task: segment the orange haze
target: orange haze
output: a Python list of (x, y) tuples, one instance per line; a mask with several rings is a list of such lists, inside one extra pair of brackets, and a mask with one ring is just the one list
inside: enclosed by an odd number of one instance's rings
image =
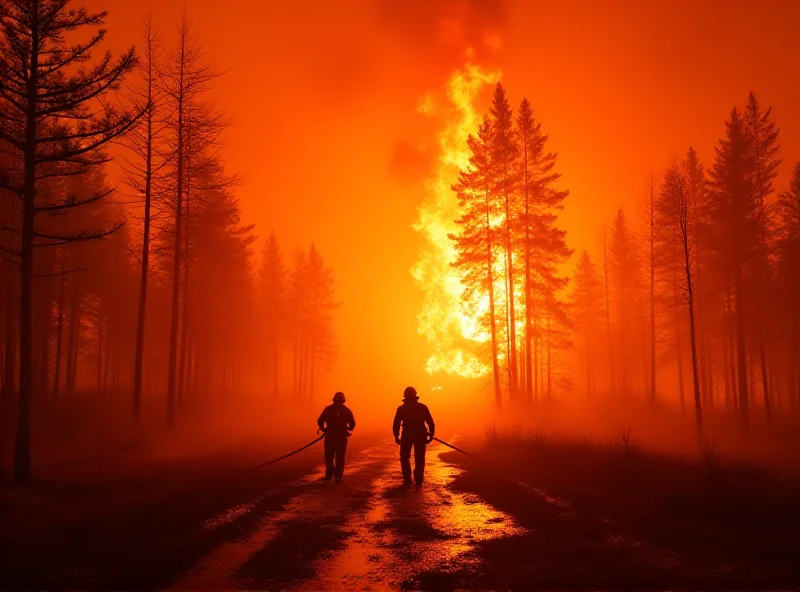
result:
[(800, 140), (800, 53), (796, 40), (800, 1), (773, 0), (765, 6), (739, 0), (638, 2), (416, 1), (369, 0), (280, 2), (245, 0), (224, 3), (214, 0), (92, 0), (81, 2), (91, 9), (108, 9), (109, 47), (114, 51), (138, 42), (140, 18), (150, 10), (168, 42), (184, 5), (209, 56), (226, 74), (215, 83), (213, 98), (231, 114), (234, 124), (227, 134), (229, 168), (246, 178), (239, 194), (246, 222), (253, 222), (262, 239), (273, 228), (286, 248), (315, 241), (335, 271), (341, 308), (338, 318), (341, 358), (326, 387), (345, 390), (354, 399), (396, 397), (408, 382), (427, 392), (440, 380), (423, 373), (429, 347), (416, 331), (422, 296), (409, 274), (421, 244), (412, 226), (425, 191), (437, 129), (436, 122), (416, 112), (426, 93), (441, 93), (452, 70), (462, 64), (467, 47), (476, 48), (476, 62), (499, 69), (515, 105), (524, 92), (558, 153), (563, 186), (571, 191), (562, 220), (572, 249), (595, 248), (599, 228), (621, 206), (634, 218), (646, 173), (693, 145), (707, 164), (733, 104), (743, 104), (750, 89), (772, 110), (782, 130), (783, 176), (799, 158)]

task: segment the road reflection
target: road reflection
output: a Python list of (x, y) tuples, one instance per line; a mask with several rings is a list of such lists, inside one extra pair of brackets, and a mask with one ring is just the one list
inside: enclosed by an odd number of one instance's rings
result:
[(396, 448), (381, 450), (387, 457), (381, 471), (369, 484), (370, 498), (367, 511), (352, 518), (348, 526), (348, 537), (344, 549), (318, 561), (315, 567), (316, 578), (298, 585), (295, 589), (336, 590), (376, 590), (418, 587), (415, 575), (435, 569), (443, 573), (477, 567), (478, 557), (473, 551), (478, 542), (520, 534), (526, 531), (516, 524), (512, 517), (494, 508), (473, 494), (454, 492), (448, 486), (462, 473), (459, 468), (441, 459), (442, 450), (433, 448), (429, 451), (425, 485), (421, 488), (400, 486), (399, 464), (396, 460)]

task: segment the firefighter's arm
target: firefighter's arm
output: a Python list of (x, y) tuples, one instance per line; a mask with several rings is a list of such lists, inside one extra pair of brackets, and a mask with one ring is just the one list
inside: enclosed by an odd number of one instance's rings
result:
[(400, 410), (398, 409), (395, 415), (393, 423), (393, 434), (396, 441), (400, 440), (399, 439), (401, 423)]
[(326, 416), (325, 410), (324, 409), (322, 413), (317, 420), (318, 428), (323, 431), (325, 430), (325, 426)]
[(429, 434), (431, 438), (435, 435), (435, 424), (429, 409), (426, 408), (426, 414), (425, 421), (428, 427)]
[(347, 425), (347, 429), (351, 431), (355, 428), (356, 424), (352, 411), (349, 411), (349, 417)]

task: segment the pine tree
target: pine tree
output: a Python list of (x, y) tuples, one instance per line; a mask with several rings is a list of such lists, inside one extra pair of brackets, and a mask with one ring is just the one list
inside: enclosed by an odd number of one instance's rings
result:
[(613, 224), (610, 243), (610, 274), (613, 279), (611, 290), (616, 300), (615, 315), (619, 340), (618, 351), (620, 387), (623, 393), (628, 393), (631, 387), (632, 371), (630, 363), (635, 355), (636, 332), (635, 321), (637, 317), (640, 267), (634, 238), (628, 226), (627, 217), (622, 210), (619, 210)]
[(596, 392), (596, 367), (599, 359), (597, 337), (602, 330), (603, 320), (603, 307), (601, 289), (595, 266), (588, 252), (584, 249), (578, 261), (574, 278), (571, 299), (571, 305), (578, 349), (579, 366), (583, 366), (584, 376), (586, 387), (586, 393), (589, 397)]
[(333, 272), (325, 263), (318, 249), (312, 244), (307, 253), (299, 249), (296, 255), (290, 281), (290, 305), (294, 311), (292, 318), (294, 355), (295, 395), (301, 401), (313, 400), (318, 374), (330, 368), (336, 357), (337, 345), (334, 323), (334, 313), (339, 305), (335, 298), (335, 283)]
[(452, 188), (457, 195), (462, 214), (456, 222), (460, 229), (458, 233), (450, 236), (457, 254), (454, 266), (460, 270), (465, 288), (464, 298), (467, 303), (480, 301), (476, 294), (488, 293), (489, 308), (487, 312), (490, 330), (491, 350), (495, 403), (497, 408), (502, 407), (502, 396), (499, 365), (499, 334), (497, 324), (496, 304), (495, 245), (500, 242), (494, 220), (498, 218), (499, 211), (493, 186), (493, 169), (490, 151), (492, 133), (491, 122), (486, 117), (478, 128), (477, 136), (469, 136), (467, 142), (471, 153), (469, 169), (460, 173), (458, 182)]
[[(126, 132), (141, 114), (126, 112), (115, 107), (108, 97), (137, 64), (133, 49), (127, 51), (115, 62), (107, 52), (94, 66), (75, 68), (90, 62), (93, 49), (104, 40), (105, 31), (102, 27), (106, 13), (91, 13), (82, 8), (70, 8), (68, 0), (31, 0), (0, 3), (0, 30), (4, 39), (0, 46), (0, 94), (6, 104), (0, 123), (0, 139), (10, 144), (21, 157), (24, 172), (21, 184), (5, 177), (0, 183), (20, 196), (22, 203), (20, 251), (20, 338), (18, 426), (15, 447), (15, 482), (21, 485), (31, 481), (30, 448), (30, 413), (34, 374), (33, 312), (34, 294), (34, 251), (37, 246), (94, 239), (107, 235), (118, 227), (100, 230), (84, 229), (73, 235), (48, 235), (37, 228), (37, 215), (65, 213), (107, 197), (108, 192), (93, 195), (83, 200), (70, 200), (65, 203), (43, 205), (37, 198), (37, 187), (47, 178), (82, 173), (108, 161), (99, 148)], [(66, 39), (87, 29), (98, 28), (88, 41), (67, 46)]]
[(710, 211), (714, 224), (712, 232), (713, 236), (714, 252), (710, 254), (713, 266), (721, 276), (721, 280), (725, 290), (730, 294), (729, 303), (732, 308), (735, 345), (736, 389), (741, 420), (745, 428), (749, 423), (749, 391), (746, 322), (747, 295), (746, 290), (746, 274), (753, 261), (758, 245), (759, 231), (758, 202), (753, 187), (753, 153), (749, 134), (738, 109), (734, 108), (726, 125), (726, 133), (716, 148), (715, 162), (709, 173), (709, 188), (713, 195)]
[(142, 30), (144, 57), (139, 67), (140, 85), (133, 90), (134, 100), (145, 112), (139, 124), (133, 127), (127, 139), (127, 144), (131, 152), (131, 157), (125, 159), (125, 181), (143, 202), (143, 235), (142, 239), (137, 334), (134, 364), (133, 415), (138, 421), (141, 404), (148, 283), (150, 271), (150, 249), (154, 178), (167, 162), (159, 152), (159, 141), (164, 128), (161, 115), (162, 97), (157, 70), (160, 58), (160, 44), (157, 32), (149, 16), (143, 23)]
[(781, 296), (780, 309), (782, 314), (785, 340), (787, 348), (785, 378), (788, 389), (790, 401), (793, 407), (800, 407), (800, 315), (797, 309), (797, 304), (800, 300), (800, 277), (797, 272), (800, 267), (800, 161), (794, 168), (788, 190), (780, 194), (777, 208), (779, 216), (777, 281), (779, 287), (778, 292)]
[(615, 360), (613, 344), (613, 335), (611, 321), (611, 305), (610, 300), (609, 269), (610, 265), (608, 247), (608, 234), (605, 228), (603, 230), (603, 273), (604, 287), (605, 315), (607, 339), (607, 349), (609, 368), (609, 389), (612, 393), (616, 391), (618, 386), (617, 376), (615, 370)]
[(506, 96), (505, 90), (499, 82), (494, 91), (490, 113), (492, 122), (491, 151), (491, 160), (494, 168), (496, 193), (502, 199), (504, 220), (503, 237), (505, 248), (505, 298), (507, 310), (506, 322), (508, 327), (507, 341), (509, 384), (510, 397), (516, 397), (518, 393), (517, 348), (516, 332), (517, 318), (515, 308), (516, 294), (514, 276), (515, 259), (513, 246), (515, 242), (513, 232), (517, 215), (514, 202), (518, 177), (516, 163), (519, 150), (515, 135), (512, 110)]
[(308, 399), (313, 400), (319, 373), (327, 371), (336, 359), (337, 345), (334, 322), (334, 312), (340, 306), (335, 298), (335, 282), (333, 272), (326, 264), (317, 248), (312, 244), (308, 251), (306, 271), (307, 299), (305, 303), (308, 324), (307, 331), (309, 342), (307, 351), (308, 361)]
[[(693, 273), (696, 266), (693, 250), (695, 242), (693, 233), (696, 226), (692, 221), (696, 214), (696, 205), (690, 201), (691, 194), (688, 190), (688, 167), (686, 163), (680, 164), (676, 161), (670, 164), (665, 173), (657, 205), (659, 232), (659, 250), (665, 254), (665, 274), (671, 276), (673, 285), (673, 306), (675, 306), (675, 327), (679, 374), (679, 380), (682, 380), (680, 369), (682, 368), (680, 338), (683, 321), (682, 316), (678, 314), (678, 306), (686, 306), (688, 317), (693, 391), (698, 441), (702, 443), (703, 425), (695, 320), (694, 291)], [(679, 386), (683, 394), (683, 384)]]
[(253, 225), (242, 223), (239, 202), (233, 193), (229, 177), (220, 161), (207, 156), (204, 166), (195, 168), (194, 193), (191, 214), (186, 220), (191, 223), (192, 244), (190, 268), (191, 273), (185, 278), (186, 292), (198, 295), (187, 308), (185, 322), (193, 324), (182, 356), (186, 380), (195, 373), (192, 369), (200, 366), (205, 377), (206, 388), (213, 382), (217, 392), (235, 394), (240, 362), (248, 358), (248, 350), (255, 343), (248, 340), (255, 319), (251, 262), (252, 258)]
[(537, 301), (546, 301), (542, 292), (545, 287), (557, 291), (564, 282), (557, 277), (557, 270), (571, 254), (565, 243), (566, 233), (555, 227), (557, 218), (552, 211), (563, 209), (563, 201), (568, 195), (568, 191), (555, 189), (554, 185), (561, 177), (555, 170), (557, 154), (545, 151), (548, 136), (541, 132), (541, 123), (535, 120), (528, 100), (523, 98), (517, 119), (517, 134), (520, 147), (519, 152), (522, 177), (523, 208), (519, 217), (522, 228), (518, 241), (523, 252), (525, 288), (525, 386), (527, 400), (533, 400), (534, 381), (532, 374), (535, 325), (535, 305)]
[(656, 195), (656, 179), (652, 171), (647, 182), (647, 192), (648, 230), (647, 237), (649, 245), (649, 298), (650, 320), (650, 333), (649, 394), (650, 405), (654, 404), (656, 400), (656, 374), (657, 370), (656, 353), (656, 331), (655, 282), (655, 273), (656, 269), (655, 254), (656, 231), (655, 227)]
[(279, 354), (280, 346), (285, 338), (286, 328), (285, 320), (288, 312), (287, 291), (287, 273), (281, 250), (274, 232), (271, 232), (266, 241), (262, 253), (262, 263), (259, 271), (260, 313), (264, 323), (266, 345), (269, 356), (268, 366), (272, 374), (273, 396), (277, 398), (279, 391)]
[(755, 262), (756, 314), (755, 322), (757, 327), (759, 355), (760, 360), (763, 398), (767, 417), (770, 417), (771, 408), (765, 333), (769, 326), (768, 312), (771, 307), (772, 262), (769, 257), (772, 246), (769, 239), (771, 235), (767, 201), (774, 191), (773, 182), (777, 176), (780, 163), (778, 156), (780, 148), (778, 143), (779, 131), (771, 117), (771, 107), (763, 113), (753, 92), (749, 94), (744, 119), (751, 144), (752, 158), (752, 186), (758, 209), (759, 236)]
[(187, 128), (190, 124), (189, 110), (197, 103), (198, 97), (209, 90), (208, 84), (218, 75), (212, 66), (205, 63), (205, 56), (202, 46), (192, 33), (190, 20), (184, 12), (179, 26), (177, 45), (168, 53), (162, 73), (162, 85), (168, 107), (172, 113), (170, 151), (174, 154), (175, 178), (174, 197), (171, 205), (174, 215), (174, 227), (172, 285), (169, 358), (168, 367), (167, 426), (173, 428), (175, 421), (179, 366), (178, 361), (180, 325), (181, 283), (181, 273), (184, 263), (184, 214), (186, 186), (185, 176)]
[(705, 181), (705, 171), (694, 148), (689, 147), (685, 161), (687, 199), (693, 206), (693, 215), (690, 220), (693, 242), (692, 247), (694, 255), (694, 291), (695, 317), (697, 324), (698, 360), (703, 400), (709, 408), (713, 407), (714, 395), (712, 383), (713, 367), (711, 336), (711, 304), (712, 296), (710, 271), (707, 267), (706, 254), (709, 249), (703, 240), (708, 234), (709, 223), (705, 216), (709, 207)]

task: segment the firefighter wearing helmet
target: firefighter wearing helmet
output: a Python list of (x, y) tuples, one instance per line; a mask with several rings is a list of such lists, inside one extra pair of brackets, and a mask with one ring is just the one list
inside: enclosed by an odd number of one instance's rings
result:
[(343, 476), (347, 443), (350, 433), (355, 427), (355, 421), (352, 411), (345, 404), (346, 398), (343, 392), (336, 392), (333, 398), (333, 404), (328, 406), (324, 409), (317, 422), (319, 429), (325, 433), (324, 448), (326, 469), (325, 480), (335, 479), (340, 482)]
[(435, 433), (435, 425), (428, 407), (420, 402), (415, 387), (409, 386), (404, 390), (403, 403), (397, 410), (393, 424), (393, 431), (396, 443), (400, 445), (400, 461), (404, 484), (410, 485), (412, 473), (410, 459), (412, 447), (413, 448), (415, 461), (413, 474), (415, 483), (419, 486), (423, 485), (426, 445), (432, 441)]

